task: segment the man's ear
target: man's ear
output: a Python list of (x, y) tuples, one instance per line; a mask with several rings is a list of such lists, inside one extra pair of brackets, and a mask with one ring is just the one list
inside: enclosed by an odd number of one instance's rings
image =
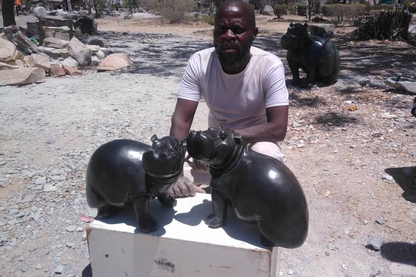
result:
[(256, 27), (253, 31), (252, 41), (254, 41), (256, 38), (258, 34), (258, 28)]

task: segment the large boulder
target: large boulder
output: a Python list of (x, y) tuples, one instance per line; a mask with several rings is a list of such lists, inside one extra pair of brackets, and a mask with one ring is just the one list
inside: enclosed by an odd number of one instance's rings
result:
[(75, 76), (81, 76), (82, 74), (82, 72), (77, 69), (77, 68), (65, 65), (63, 65), (63, 67), (65, 71), (68, 75)]
[(65, 76), (66, 74), (66, 73), (61, 64), (52, 64), (49, 73), (51, 77), (56, 77)]
[(25, 57), (25, 61), (28, 66), (29, 64), (29, 67), (37, 67), (42, 69), (46, 72), (48, 72), (51, 66), (49, 57), (45, 55), (37, 54), (33, 54), (29, 56), (27, 56)]
[(116, 53), (110, 55), (105, 58), (98, 68), (98, 71), (110, 71), (125, 68), (133, 64), (133, 62), (129, 59), (127, 55), (123, 53)]
[(33, 11), (34, 15), (38, 18), (45, 18), (47, 16), (47, 12), (45, 8), (41, 6), (38, 6), (33, 9)]
[(43, 82), (45, 77), (45, 71), (39, 68), (19, 68), (21, 69), (6, 70), (2, 71), (2, 74), (0, 74), (0, 86), (11, 85), (25, 85), (33, 83)]
[(42, 52), (56, 58), (57, 57), (61, 57), (66, 58), (70, 56), (69, 52), (67, 48), (62, 49), (58, 49), (56, 48), (39, 46), (38, 49)]
[(103, 48), (108, 48), (108, 44), (106, 40), (103, 38), (94, 36), (89, 38), (86, 43), (88, 45), (97, 45)]
[(62, 60), (62, 64), (65, 68), (65, 66), (71, 67), (74, 67), (75, 68), (79, 66), (79, 64), (74, 58), (70, 57), (66, 58), (63, 62)]
[(87, 43), (86, 47), (91, 50), (93, 54), (97, 53), (100, 49), (100, 46), (96, 45), (88, 45)]
[(16, 46), (11, 42), (6, 39), (4, 39), (0, 38), (0, 62), (9, 62), (14, 60), (14, 58), (16, 50)]
[(0, 71), (3, 70), (19, 69), (19, 66), (15, 65), (8, 64), (6, 63), (0, 62)]
[(60, 38), (48, 37), (43, 40), (43, 46), (46, 47), (54, 48), (58, 49), (62, 49), (67, 47), (70, 41), (59, 39)]
[(68, 46), (68, 50), (70, 55), (82, 66), (86, 66), (91, 62), (92, 52), (91, 50), (87, 48), (84, 44), (75, 37), (73, 37), (70, 42)]
[(267, 15), (272, 16), (274, 15), (274, 11), (273, 7), (269, 5), (265, 5), (262, 12), (262, 15)]

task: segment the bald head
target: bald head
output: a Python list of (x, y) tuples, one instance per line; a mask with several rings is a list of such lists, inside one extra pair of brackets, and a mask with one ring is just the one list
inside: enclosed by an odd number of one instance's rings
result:
[(219, 6), (216, 13), (215, 18), (215, 25), (222, 17), (227, 16), (229, 16), (231, 11), (231, 13), (242, 12), (246, 15), (253, 30), (256, 28), (255, 17), (254, 10), (252, 6), (245, 2), (240, 0), (229, 0)]

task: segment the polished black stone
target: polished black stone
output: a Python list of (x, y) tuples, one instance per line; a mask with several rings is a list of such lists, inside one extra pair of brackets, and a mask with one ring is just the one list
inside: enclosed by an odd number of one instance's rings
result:
[(285, 164), (275, 159), (248, 149), (247, 144), (232, 129), (219, 129), (209, 128), (208, 130), (199, 132), (191, 131), (187, 138), (187, 146), (188, 152), (193, 158), (210, 162), (211, 183), (213, 207), (213, 214), (208, 217), (206, 221), (209, 227), (218, 228), (224, 224), (228, 205), (232, 207), (239, 218), (252, 223), (257, 223), (262, 234), (262, 243), (269, 246), (280, 246), (288, 248), (293, 248), (301, 246), (307, 237), (309, 219), (307, 204), (303, 191), (297, 179)]
[(151, 199), (155, 197), (166, 207), (173, 207), (177, 202), (169, 193), (172, 187), (176, 182), (182, 170), (184, 159), (184, 154), (182, 143), (175, 138), (169, 136), (158, 139), (155, 134), (152, 138), (152, 146), (132, 140), (114, 140), (99, 147), (93, 154), (87, 167), (86, 184), (86, 191), (87, 201), (90, 207), (98, 209), (97, 218), (105, 218), (113, 215), (122, 207), (133, 203), (137, 218), (138, 229), (143, 232), (150, 232), (158, 229), (158, 223), (151, 213)]
[(309, 85), (315, 82), (321, 82), (328, 85), (333, 84), (337, 82), (340, 69), (340, 58), (339, 53), (334, 43), (330, 39), (332, 32), (328, 31), (319, 31), (323, 28), (313, 28), (320, 30), (314, 32), (319, 35), (309, 35), (307, 29), (308, 25), (299, 23), (293, 24), (291, 22), (286, 34), (282, 36), (281, 41), (282, 47), (287, 50), (287, 59), (293, 78), (294, 85), (300, 85), (299, 69), (302, 69), (307, 75), (306, 84)]

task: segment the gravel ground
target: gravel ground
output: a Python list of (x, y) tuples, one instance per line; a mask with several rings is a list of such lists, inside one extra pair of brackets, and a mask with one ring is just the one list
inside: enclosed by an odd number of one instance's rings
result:
[[(134, 66), (121, 72), (96, 73), (94, 68), (84, 68), (85, 75), (78, 77), (48, 78), (44, 83), (18, 87), (0, 87), (0, 230), (0, 276), (92, 276), (85, 232), (88, 220), (95, 216), (95, 211), (88, 207), (85, 196), (85, 169), (90, 156), (99, 145), (116, 138), (127, 138), (149, 143), (152, 135), (164, 136), (168, 134), (178, 86), (188, 58), (194, 51), (210, 46), (210, 40), (196, 32), (194, 37), (175, 34), (137, 33), (101, 31), (99, 35), (107, 39), (113, 52), (124, 51), (134, 62)], [(291, 99), (288, 135), (282, 146), (288, 158), (287, 165), (294, 171), (304, 188), (310, 211), (310, 231), (306, 243), (298, 249), (281, 251), (280, 276), (416, 276), (416, 210), (414, 193), (416, 189), (415, 119), (409, 114), (414, 96), (385, 87), (382, 79), (396, 75), (399, 71), (406, 77), (413, 77), (416, 64), (416, 50), (404, 43), (372, 42), (359, 43), (345, 41), (341, 33), (335, 37), (343, 61), (339, 83), (329, 87), (314, 86), (310, 91), (291, 87), (290, 72), (286, 67)], [(285, 53), (278, 45), (281, 34), (264, 32), (256, 41), (255, 45), (279, 55), (285, 63)], [(205, 129), (206, 106), (201, 102), (193, 129)]]

